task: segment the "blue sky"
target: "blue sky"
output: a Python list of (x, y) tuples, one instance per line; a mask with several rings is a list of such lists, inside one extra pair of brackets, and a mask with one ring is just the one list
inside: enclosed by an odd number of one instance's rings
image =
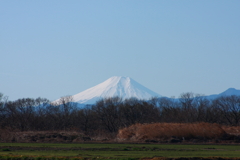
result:
[(0, 69), (0, 91), (10, 99), (43, 97), (52, 100), (68, 95), (73, 95), (98, 84), (113, 76), (128, 76), (161, 95), (178, 97), (182, 92), (193, 92), (207, 95), (219, 93), (231, 87), (240, 89), (240, 0), (201, 0), (197, 1), (187, 0), (180, 1), (164, 0), (117, 0), (68, 0), (40, 0), (36, 1), (22, 0), (0, 1), (0, 52), (1, 58)]

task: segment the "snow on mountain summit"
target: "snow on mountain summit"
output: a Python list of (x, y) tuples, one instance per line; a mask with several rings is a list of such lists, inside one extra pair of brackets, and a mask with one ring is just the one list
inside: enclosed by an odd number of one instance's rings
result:
[(140, 99), (146, 99), (146, 100), (153, 97), (160, 97), (160, 95), (154, 92), (143, 86), (129, 77), (114, 76), (99, 84), (75, 95), (73, 95), (73, 101), (82, 104), (93, 104), (98, 100), (104, 98), (116, 97), (117, 96), (122, 98), (123, 99), (131, 98), (134, 97)]

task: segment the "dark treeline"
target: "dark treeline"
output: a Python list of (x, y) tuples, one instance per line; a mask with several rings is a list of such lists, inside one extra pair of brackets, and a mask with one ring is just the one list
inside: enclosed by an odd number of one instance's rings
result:
[(87, 106), (83, 108), (78, 108), (76, 103), (71, 103), (72, 99), (70, 96), (61, 98), (57, 103), (52, 103), (48, 100), (43, 98), (32, 99), (28, 98), (19, 99), (15, 101), (7, 101), (6, 97), (0, 94), (0, 129), (8, 129), (20, 131), (46, 131), (69, 130), (81, 131), (87, 134), (92, 134), (102, 132), (116, 133), (120, 128), (127, 127), (133, 124), (140, 123), (170, 122), (185, 123), (203, 122), (223, 124), (224, 125), (239, 125), (240, 121), (240, 96), (230, 96), (222, 97), (212, 100), (207, 99), (202, 96), (196, 95), (192, 93), (183, 93), (179, 99), (161, 98), (153, 98), (148, 101), (135, 99), (135, 98), (124, 100), (118, 97), (102, 99), (95, 104)]

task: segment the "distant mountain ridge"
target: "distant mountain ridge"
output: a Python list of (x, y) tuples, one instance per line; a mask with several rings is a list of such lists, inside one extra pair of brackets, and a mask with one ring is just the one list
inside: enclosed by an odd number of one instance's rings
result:
[(230, 88), (228, 89), (223, 92), (219, 94), (215, 94), (207, 96), (204, 96), (209, 99), (213, 99), (224, 96), (229, 96), (233, 95), (240, 96), (240, 90), (238, 90), (234, 88)]
[[(118, 76), (114, 76), (99, 84), (86, 90), (72, 96), (73, 100), (73, 102), (77, 103), (80, 105), (95, 104), (98, 100), (106, 98), (117, 97), (124, 99), (132, 98), (136, 98), (142, 100), (149, 100), (150, 98), (157, 97), (162, 97), (160, 94), (156, 93), (145, 87), (129, 77)], [(240, 96), (240, 90), (238, 90), (234, 88), (230, 88), (225, 91), (219, 94), (216, 94), (205, 96), (204, 97), (211, 100), (222, 96), (226, 96), (235, 95)], [(60, 99), (57, 100), (53, 102), (56, 102)]]
[(131, 98), (134, 97), (138, 99), (145, 99), (145, 100), (149, 99), (153, 97), (158, 97), (162, 96), (157, 93), (150, 90), (129, 77), (118, 76), (114, 76), (99, 84), (95, 86), (77, 94), (73, 95), (73, 101), (82, 104), (93, 104), (97, 101), (103, 98), (108, 98), (117, 96), (122, 98), (123, 99)]

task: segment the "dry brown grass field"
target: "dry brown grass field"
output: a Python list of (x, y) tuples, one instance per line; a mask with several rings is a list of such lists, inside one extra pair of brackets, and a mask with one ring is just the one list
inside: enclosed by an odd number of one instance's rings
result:
[(214, 123), (215, 124), (201, 122), (203, 123), (163, 123), (141, 124), (135, 124), (131, 126), (121, 129), (119, 131), (117, 136), (119, 140), (137, 141), (146, 140), (167, 140), (171, 138), (177, 138), (181, 140), (189, 140), (193, 139), (208, 140), (217, 140), (227, 136), (239, 136), (240, 134), (240, 128), (238, 125), (237, 127), (231, 126), (222, 126), (218, 124)]
[(221, 126), (225, 132), (231, 135), (234, 135), (239, 136), (240, 134), (240, 126)]
[(24, 131), (24, 132), (7, 129), (0, 130), (0, 142), (26, 142), (33, 143), (31, 142), (44, 143), (71, 143), (94, 142), (108, 142), (113, 143), (120, 142), (138, 142), (143, 143), (147, 142), (172, 143), (184, 142), (205, 143), (209, 142), (212, 143), (217, 143), (221, 142), (226, 143), (240, 143), (240, 126), (225, 126), (217, 124), (207, 123), (162, 123), (140, 124), (135, 124), (125, 128), (120, 129), (117, 133), (98, 132), (98, 131), (90, 136), (78, 131)]

